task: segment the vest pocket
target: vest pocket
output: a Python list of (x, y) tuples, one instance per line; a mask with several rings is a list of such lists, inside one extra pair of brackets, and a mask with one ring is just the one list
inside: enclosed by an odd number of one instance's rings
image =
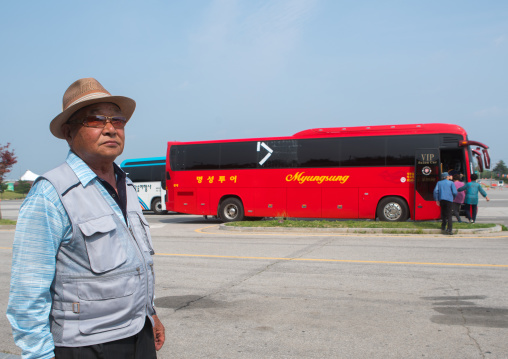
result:
[(82, 223), (78, 225), (84, 235), (85, 243), (91, 268), (94, 273), (103, 273), (114, 269), (126, 262), (127, 258), (126, 252), (117, 233), (117, 226), (114, 220), (111, 216), (105, 216)]
[(78, 282), (78, 294), (80, 306), (79, 321), (79, 331), (84, 334), (91, 334), (118, 329), (128, 326), (136, 316), (137, 312), (132, 310), (136, 307), (134, 294), (139, 278), (131, 273), (130, 275), (121, 277), (116, 277), (88, 282), (89, 281)]

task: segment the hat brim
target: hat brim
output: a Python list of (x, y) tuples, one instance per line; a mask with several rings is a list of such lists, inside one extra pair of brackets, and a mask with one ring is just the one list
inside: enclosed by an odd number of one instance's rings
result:
[(121, 96), (106, 96), (104, 97), (96, 98), (80, 102), (73, 105), (68, 108), (53, 119), (50, 124), (50, 130), (52, 134), (56, 137), (60, 139), (65, 139), (62, 129), (62, 125), (66, 123), (72, 114), (84, 107), (94, 104), (99, 103), (113, 103), (117, 105), (121, 110), (127, 121), (131, 118), (136, 106), (136, 102), (132, 99), (127, 97)]

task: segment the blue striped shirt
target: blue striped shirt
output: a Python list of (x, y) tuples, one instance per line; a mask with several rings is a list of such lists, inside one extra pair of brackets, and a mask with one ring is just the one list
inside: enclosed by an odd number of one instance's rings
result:
[[(23, 350), (22, 359), (48, 359), (54, 357), (54, 344), (49, 325), (49, 316), (52, 304), (52, 295), (50, 288), (55, 275), (56, 257), (62, 241), (69, 241), (73, 235), (70, 220), (56, 190), (48, 181), (43, 179), (36, 182), (27, 196), (20, 209), (13, 246), (13, 255), (9, 301), (7, 309), (7, 317), (11, 324), (15, 343)], [(95, 173), (73, 152), (69, 152), (66, 161), (76, 174), (81, 183), (85, 187), (89, 185), (96, 186), (118, 216), (123, 220), (124, 216), (120, 208), (101, 183)]]

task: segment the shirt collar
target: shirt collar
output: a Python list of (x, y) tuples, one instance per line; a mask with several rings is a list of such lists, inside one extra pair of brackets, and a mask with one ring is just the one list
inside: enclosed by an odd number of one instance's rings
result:
[(115, 163), (113, 163), (115, 175), (116, 175), (117, 181), (125, 181), (126, 175), (126, 173)]
[[(77, 156), (74, 152), (70, 150), (67, 157), (66, 161), (67, 163), (75, 173), (84, 188), (92, 181), (98, 177), (81, 158)], [(124, 171), (120, 169), (116, 163), (113, 163), (115, 174), (116, 176), (121, 178), (126, 176)]]

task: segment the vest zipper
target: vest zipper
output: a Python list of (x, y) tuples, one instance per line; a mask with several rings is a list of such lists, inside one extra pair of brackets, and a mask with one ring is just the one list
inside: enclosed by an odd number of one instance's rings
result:
[[(138, 242), (130, 224), (130, 220), (129, 218), (129, 223), (127, 226), (137, 247), (138, 251), (138, 255), (140, 255), (142, 260), (142, 262), (145, 268), (147, 263), (143, 254), (143, 251)], [(149, 281), (150, 279), (147, 275), (146, 282), (146, 288), (147, 298), (151, 298), (151, 305), (153, 309), (153, 297), (149, 292)], [(155, 284), (153, 280), (153, 286), (152, 291), (154, 294), (155, 288)], [(152, 270), (152, 279), (153, 277), (153, 269), (151, 266)], [(141, 275), (140, 278), (141, 280)]]
[(151, 269), (152, 276), (153, 288), (151, 299), (151, 304), (153, 308), (154, 306), (154, 301), (155, 285), (155, 278), (154, 274), (153, 263), (149, 264), (149, 265)]

